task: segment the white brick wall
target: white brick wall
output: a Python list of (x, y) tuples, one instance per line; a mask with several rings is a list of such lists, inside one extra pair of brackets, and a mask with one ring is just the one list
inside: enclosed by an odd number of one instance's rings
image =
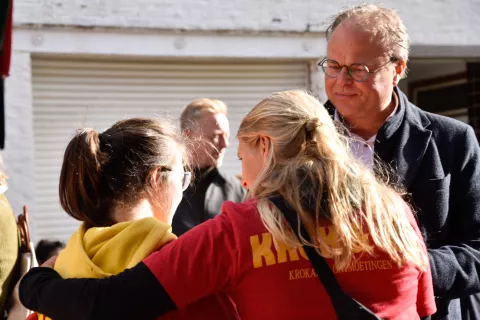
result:
[[(95, 26), (126, 28), (130, 27), (191, 30), (268, 31), (302, 32), (309, 31), (324, 31), (323, 22), (331, 15), (336, 13), (341, 7), (362, 2), (358, 0), (353, 1), (301, 0), (15, 0), (15, 24), (39, 24)], [(383, 0), (384, 5), (396, 9), (407, 25), (414, 44), (435, 45), (480, 45), (480, 0)]]
[(1, 152), (5, 162), (5, 169), (9, 178), (8, 182), (9, 188), (6, 194), (16, 214), (21, 213), (23, 205), (32, 205), (34, 197), (34, 157), (32, 96), (31, 83), (31, 65), (30, 52), (16, 52), (12, 53), (11, 75), (7, 79), (5, 83), (6, 94), (5, 98), (6, 108), (5, 112), (6, 118), (6, 141), (5, 150)]

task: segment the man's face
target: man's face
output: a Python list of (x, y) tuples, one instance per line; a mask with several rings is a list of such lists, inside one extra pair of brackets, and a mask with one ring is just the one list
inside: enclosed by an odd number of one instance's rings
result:
[[(395, 76), (397, 72), (395, 68), (395, 63), (389, 63), (371, 75), (363, 82), (354, 81), (345, 68), (342, 68), (341, 72), (336, 78), (332, 78), (325, 75), (325, 84), (327, 96), (342, 116), (348, 119), (359, 119), (371, 117), (388, 107), (391, 100), (393, 89), (399, 78)], [(370, 33), (361, 30), (347, 21), (343, 21), (333, 33), (328, 43), (327, 52), (327, 58), (336, 61), (340, 66), (358, 63), (367, 66), (370, 71), (374, 70), (389, 60), (386, 51)]]
[(198, 130), (191, 132), (190, 136), (197, 145), (195, 147), (194, 156), (198, 165), (202, 168), (211, 167), (217, 167), (221, 166), (227, 148), (229, 144), (228, 140), (230, 135), (229, 122), (225, 114), (220, 113), (214, 114), (209, 113), (203, 116), (198, 122)]

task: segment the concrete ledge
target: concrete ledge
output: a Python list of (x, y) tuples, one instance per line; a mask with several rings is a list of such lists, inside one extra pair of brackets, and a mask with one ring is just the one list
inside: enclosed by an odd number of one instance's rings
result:
[(69, 28), (61, 29), (34, 28), (30, 29), (14, 28), (14, 50), (36, 53), (118, 55), (129, 56), (174, 57), (209, 58), (262, 58), (285, 59), (317, 59), (326, 53), (326, 40), (322, 34), (276, 34), (266, 35), (262, 34), (242, 35), (210, 33), (204, 34), (160, 32), (145, 31), (139, 32), (124, 30), (105, 30)]

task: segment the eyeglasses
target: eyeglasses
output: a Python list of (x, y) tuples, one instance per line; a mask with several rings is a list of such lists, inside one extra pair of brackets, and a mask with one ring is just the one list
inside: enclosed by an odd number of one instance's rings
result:
[(340, 74), (343, 68), (347, 68), (348, 73), (355, 81), (359, 82), (363, 82), (367, 80), (370, 75), (378, 71), (390, 63), (399, 61), (394, 57), (390, 57), (390, 59), (385, 63), (379, 66), (377, 69), (370, 71), (368, 67), (362, 64), (356, 63), (349, 66), (345, 65), (341, 66), (337, 61), (325, 58), (320, 62), (318, 64), (322, 69), (327, 76), (331, 78), (337, 78)]
[(191, 172), (185, 171), (178, 171), (172, 170), (168, 168), (162, 168), (161, 172), (166, 172), (175, 174), (180, 175), (182, 175), (182, 191), (185, 191), (188, 187), (190, 185), (191, 179)]

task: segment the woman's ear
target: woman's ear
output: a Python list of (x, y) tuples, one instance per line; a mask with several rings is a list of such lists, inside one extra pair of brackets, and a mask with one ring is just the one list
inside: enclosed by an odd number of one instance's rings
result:
[(158, 186), (159, 181), (162, 170), (162, 168), (157, 168), (152, 170), (149, 177), (150, 181), (150, 185), (154, 188), (156, 189)]
[(260, 150), (263, 159), (263, 163), (266, 163), (267, 160), (271, 150), (271, 141), (269, 137), (265, 136), (260, 136), (259, 138)]

